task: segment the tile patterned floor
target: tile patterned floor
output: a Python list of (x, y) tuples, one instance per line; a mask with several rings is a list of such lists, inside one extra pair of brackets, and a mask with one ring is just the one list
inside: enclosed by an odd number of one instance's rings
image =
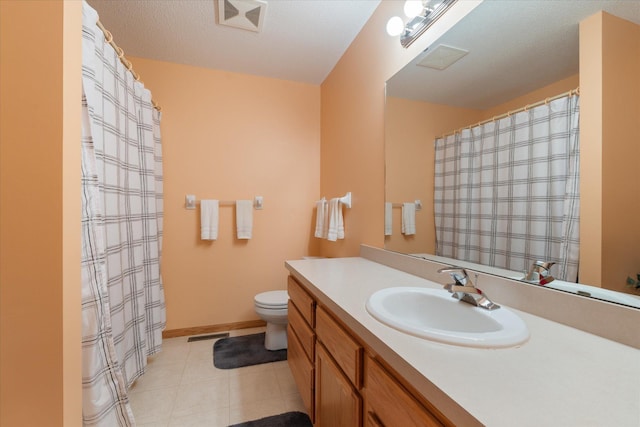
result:
[[(305, 411), (303, 404), (286, 361), (258, 365), (228, 370), (217, 369), (213, 364), (212, 349), (216, 340), (187, 342), (188, 336), (163, 340), (163, 351), (149, 359), (147, 373), (135, 382), (129, 393), (133, 412), (138, 427), (189, 427), (204, 426), (213, 427), (224, 426), (289, 411)], [(264, 328), (230, 331), (230, 336), (242, 335), (263, 332)]]

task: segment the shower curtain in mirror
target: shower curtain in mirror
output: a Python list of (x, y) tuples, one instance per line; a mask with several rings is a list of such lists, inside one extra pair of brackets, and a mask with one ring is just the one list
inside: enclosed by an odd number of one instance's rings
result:
[(82, 154), (82, 301), (83, 425), (116, 426), (135, 425), (126, 390), (145, 370), (147, 356), (160, 351), (165, 319), (165, 305), (160, 273), (163, 203), (160, 115), (152, 106), (150, 92), (127, 71), (97, 25), (97, 13), (83, 1), (82, 62), (83, 103)]
[(579, 245), (579, 96), (559, 98), (537, 107), (511, 115), (499, 120), (463, 130), (459, 133), (435, 141), (435, 178), (434, 199), (437, 255), (507, 269), (521, 274), (536, 260), (557, 262), (551, 271), (556, 278), (573, 282), (577, 281)]

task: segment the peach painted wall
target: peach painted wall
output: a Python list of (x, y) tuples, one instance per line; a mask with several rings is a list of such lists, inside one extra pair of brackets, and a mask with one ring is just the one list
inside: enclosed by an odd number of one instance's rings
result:
[[(312, 85), (131, 57), (135, 69), (162, 108), (162, 127), (164, 166), (164, 192), (165, 222), (162, 267), (167, 309), (167, 330), (214, 325), (258, 319), (253, 308), (253, 295), (267, 290), (286, 289), (287, 272), (283, 261), (318, 253), (317, 242), (311, 239), (315, 202), (320, 196), (320, 86)], [(253, 210), (253, 239), (236, 240), (234, 207), (220, 207), (219, 236), (216, 242), (200, 241), (200, 210), (185, 210), (184, 203), (185, 194), (195, 194), (197, 198), (226, 200), (249, 199), (259, 195), (264, 197), (264, 210)]]
[(421, 37), (408, 49), (402, 48), (398, 37), (390, 37), (385, 30), (388, 19), (393, 16), (403, 16), (403, 1), (382, 1), (369, 20), (321, 86), (322, 101), (321, 116), (322, 137), (321, 152), (321, 194), (328, 198), (341, 196), (349, 190), (353, 195), (353, 207), (345, 211), (345, 239), (335, 242), (321, 241), (321, 252), (324, 257), (357, 256), (362, 243), (378, 247), (384, 247), (384, 202), (385, 198), (384, 147), (384, 127), (385, 83), (388, 79), (479, 3), (472, 1), (458, 2)]
[(401, 233), (401, 208), (393, 208), (393, 232), (391, 236), (385, 236), (385, 249), (407, 253), (435, 253), (435, 228), (433, 202), (434, 170), (434, 139), (450, 131), (479, 121), (482, 111), (465, 109), (393, 97), (386, 97), (385, 136), (386, 200), (394, 203), (409, 202), (420, 198), (423, 208), (416, 215), (416, 235), (406, 236)]
[(627, 276), (633, 276), (640, 271), (640, 252), (636, 249), (640, 239), (640, 222), (636, 216), (640, 209), (639, 178), (637, 166), (640, 155), (640, 41), (640, 26), (602, 12), (585, 19), (580, 25), (581, 107), (581, 263), (580, 278), (583, 282), (621, 291), (628, 291), (624, 284)]
[(501, 115), (510, 111), (516, 110), (526, 106), (543, 100), (569, 91), (575, 89), (579, 86), (579, 73), (567, 78), (530, 92), (526, 94), (491, 108), (483, 111), (481, 120), (485, 120), (490, 119), (495, 116)]
[(43, 2), (1, 1), (0, 7), (0, 212), (0, 426), (79, 426), (82, 422), (80, 282), (80, 124), (81, 2), (52, 1)]
[(603, 92), (603, 202), (604, 225), (602, 287), (620, 291), (626, 289), (625, 282), (627, 276), (635, 277), (640, 271), (640, 251), (637, 246), (640, 241), (640, 221), (637, 216), (640, 211), (640, 176), (637, 171), (640, 160), (640, 26), (608, 14), (603, 14), (603, 75), (605, 84)]

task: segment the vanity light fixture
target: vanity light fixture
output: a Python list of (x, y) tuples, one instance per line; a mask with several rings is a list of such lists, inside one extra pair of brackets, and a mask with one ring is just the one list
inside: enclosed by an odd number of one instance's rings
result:
[(412, 19), (419, 15), (423, 11), (424, 5), (422, 0), (406, 0), (403, 8), (404, 12), (407, 17)]
[(391, 18), (387, 24), (387, 31), (390, 36), (401, 35), (401, 45), (406, 48), (408, 47), (419, 37), (439, 18), (458, 0), (406, 0), (404, 7), (405, 14), (410, 20), (404, 24), (402, 18), (396, 16)]
[(401, 34), (403, 32), (404, 28), (404, 23), (402, 19), (398, 16), (393, 16), (395, 17), (390, 18), (386, 26), (387, 33), (392, 36), (396, 36)]

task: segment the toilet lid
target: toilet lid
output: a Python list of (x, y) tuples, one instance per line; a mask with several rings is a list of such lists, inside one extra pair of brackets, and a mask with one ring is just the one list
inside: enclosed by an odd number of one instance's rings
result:
[(270, 291), (257, 294), (254, 298), (255, 303), (261, 307), (272, 308), (286, 308), (289, 299), (287, 291), (283, 290), (277, 291)]

